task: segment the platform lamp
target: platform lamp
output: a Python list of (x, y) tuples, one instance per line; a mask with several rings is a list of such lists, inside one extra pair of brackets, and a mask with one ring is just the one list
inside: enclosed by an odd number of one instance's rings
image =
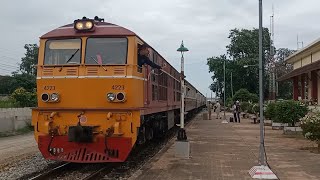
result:
[(177, 139), (179, 141), (186, 141), (187, 139), (186, 133), (184, 127), (184, 116), (185, 112), (184, 108), (185, 90), (184, 77), (185, 79), (184, 70), (184, 52), (190, 51), (184, 46), (183, 41), (182, 42), (180, 46), (177, 50), (178, 51), (181, 53), (181, 74), (180, 78), (181, 82), (181, 103), (180, 120), (180, 128), (178, 132)]

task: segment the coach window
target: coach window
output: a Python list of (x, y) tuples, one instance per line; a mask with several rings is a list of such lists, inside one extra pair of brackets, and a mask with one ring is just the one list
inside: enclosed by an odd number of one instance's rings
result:
[(47, 40), (46, 43), (45, 48), (45, 52), (44, 65), (50, 65), (71, 64), (80, 64), (81, 56), (81, 39), (64, 39), (62, 40)]
[(87, 40), (86, 49), (85, 64), (103, 64), (107, 65), (120, 64), (126, 64), (127, 60), (127, 48), (128, 44), (126, 38), (88, 38)]

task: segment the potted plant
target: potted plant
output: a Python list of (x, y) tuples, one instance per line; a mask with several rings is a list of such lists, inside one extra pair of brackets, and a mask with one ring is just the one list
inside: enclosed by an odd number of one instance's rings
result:
[(314, 141), (317, 143), (318, 147), (318, 153), (320, 153), (320, 113), (318, 112), (312, 115), (307, 115), (306, 117), (302, 118), (301, 123), (301, 127), (303, 131), (302, 132), (305, 138), (310, 139), (308, 140)]
[(283, 129), (285, 134), (292, 132), (302, 131), (303, 130), (299, 127), (297, 127), (297, 121), (299, 124), (299, 119), (305, 116), (308, 112), (308, 108), (306, 105), (302, 104), (299, 102), (291, 100), (287, 101), (285, 101), (277, 102), (275, 106), (275, 120), (278, 122), (283, 123)]

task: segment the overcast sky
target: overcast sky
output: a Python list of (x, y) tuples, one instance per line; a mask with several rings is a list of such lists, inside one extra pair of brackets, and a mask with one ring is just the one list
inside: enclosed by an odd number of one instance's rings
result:
[[(204, 94), (210, 94), (208, 87), (211, 81), (206, 62), (207, 57), (217, 56), (226, 52), (225, 47), (229, 42), (228, 35), (230, 28), (249, 28), (258, 27), (258, 0), (163, 0), (159, 1), (143, 0), (49, 0), (1, 0), (0, 7), (1, 26), (0, 31), (1, 36), (0, 53), (0, 74), (7, 74), (16, 69), (24, 52), (23, 46), (27, 43), (38, 43), (38, 38), (45, 33), (64, 24), (72, 23), (74, 19), (80, 18), (84, 16), (93, 18), (96, 14), (107, 21), (128, 28), (136, 33), (154, 48), (175, 67), (180, 71), (180, 55), (176, 50), (183, 39), (189, 51), (185, 56), (185, 73), (188, 80)], [(297, 49), (297, 33), (305, 45), (320, 37), (320, 26), (318, 22), (320, 0), (315, 0), (264, 0), (264, 26), (269, 27), (273, 3), (275, 14), (275, 46)]]

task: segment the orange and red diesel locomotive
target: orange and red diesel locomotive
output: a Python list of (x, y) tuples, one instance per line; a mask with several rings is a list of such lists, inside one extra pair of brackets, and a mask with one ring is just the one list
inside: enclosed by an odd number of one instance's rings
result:
[[(94, 19), (83, 18), (77, 20), (72, 23), (53, 30), (40, 37), (39, 55), (37, 69), (37, 84), (38, 106), (32, 110), (32, 124), (35, 130), (35, 138), (41, 152), (46, 159), (71, 162), (87, 163), (98, 162), (124, 162), (135, 144), (140, 144), (152, 139), (153, 137), (163, 135), (169, 129), (173, 127), (179, 118), (180, 106), (180, 73), (169, 64), (159, 53), (149, 46), (149, 56), (152, 61), (161, 66), (162, 70), (153, 70), (148, 66), (139, 67), (137, 63), (138, 53), (138, 46), (146, 43), (133, 32), (120, 26), (106, 22), (96, 16)], [(185, 111), (191, 114), (205, 106), (205, 97), (194, 87), (186, 81), (186, 87)]]

